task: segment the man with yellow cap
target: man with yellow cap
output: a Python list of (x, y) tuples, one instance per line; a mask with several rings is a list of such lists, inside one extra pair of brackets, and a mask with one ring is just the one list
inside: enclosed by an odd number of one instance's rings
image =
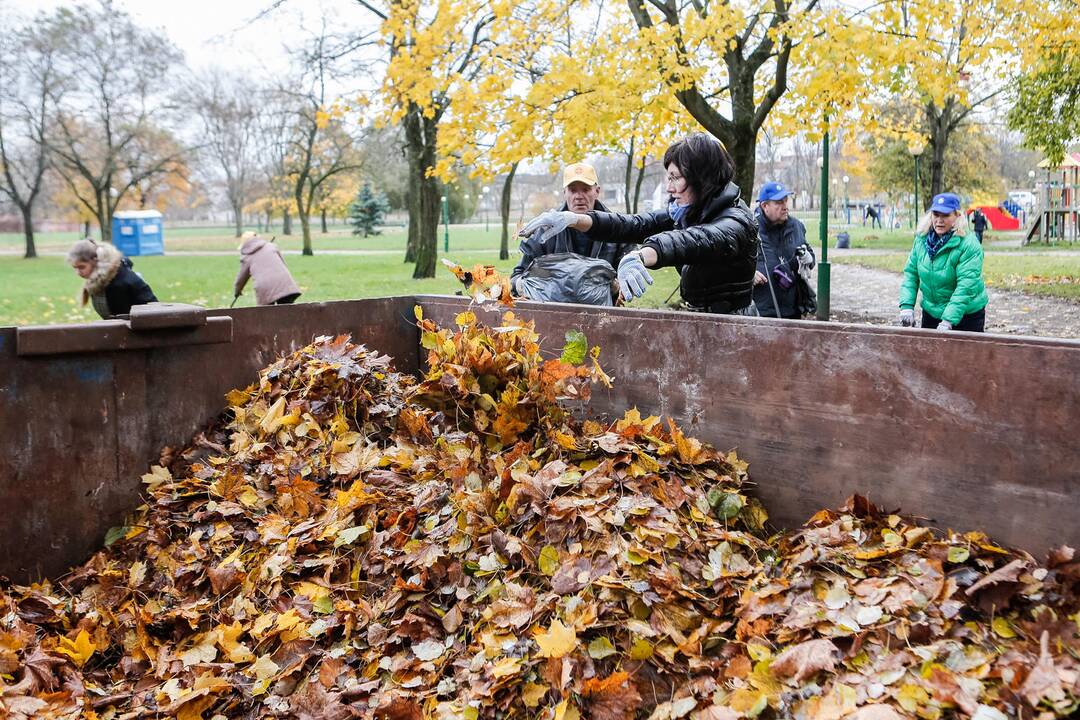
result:
[[(591, 240), (586, 234), (571, 227), (541, 241), (539, 232), (522, 239), (520, 245), (521, 259), (511, 274), (511, 283), (515, 293), (520, 295), (516, 281), (538, 257), (556, 253), (574, 253), (582, 256), (606, 260), (613, 268), (617, 268), (622, 257), (638, 246), (630, 244), (621, 244)], [(610, 212), (600, 200), (600, 188), (595, 168), (588, 164), (579, 162), (565, 166), (563, 173), (563, 190), (564, 202), (560, 210), (584, 214), (591, 211)]]

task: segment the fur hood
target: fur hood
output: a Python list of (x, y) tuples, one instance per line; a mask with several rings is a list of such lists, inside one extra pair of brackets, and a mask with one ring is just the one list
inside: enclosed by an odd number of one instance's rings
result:
[(100, 244), (97, 250), (97, 263), (89, 278), (86, 279), (81, 295), (81, 301), (83, 305), (87, 304), (92, 296), (102, 294), (115, 277), (125, 262), (131, 263), (124, 258), (122, 253), (113, 246), (108, 244)]

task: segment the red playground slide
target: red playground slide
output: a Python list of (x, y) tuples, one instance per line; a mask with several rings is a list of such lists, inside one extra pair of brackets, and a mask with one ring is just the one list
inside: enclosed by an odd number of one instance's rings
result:
[(1004, 212), (1000, 208), (992, 206), (977, 206), (971, 210), (977, 209), (982, 211), (989, 221), (991, 229), (1000, 231), (1005, 230), (1020, 230), (1020, 220)]

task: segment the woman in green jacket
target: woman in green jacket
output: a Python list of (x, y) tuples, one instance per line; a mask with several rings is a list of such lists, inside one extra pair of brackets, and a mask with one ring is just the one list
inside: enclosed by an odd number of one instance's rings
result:
[(982, 332), (985, 325), (985, 309), (988, 299), (982, 276), (983, 264), (983, 250), (974, 233), (969, 233), (967, 220), (960, 213), (960, 198), (951, 192), (934, 196), (930, 210), (920, 222), (904, 273), (900, 294), (900, 324), (905, 327), (914, 325), (914, 308), (918, 292), (922, 293), (922, 328)]

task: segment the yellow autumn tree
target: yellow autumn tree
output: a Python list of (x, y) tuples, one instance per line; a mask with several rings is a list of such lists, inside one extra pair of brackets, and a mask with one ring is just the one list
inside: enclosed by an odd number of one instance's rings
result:
[(557, 25), (558, 9), (565, 8), (570, 0), (535, 0), (521, 4), (505, 0), (387, 0), (381, 3), (361, 1), (362, 5), (381, 19), (380, 34), (390, 58), (382, 88), (382, 120), (402, 124), (409, 170), (409, 238), (406, 261), (415, 260), (414, 278), (435, 276), (440, 190), (438, 184), (439, 134), (451, 108), (460, 104), (494, 102), (508, 85), (499, 79), (516, 58), (526, 55), (541, 41), (538, 31)]
[[(508, 256), (508, 214), (510, 189), (518, 164), (531, 157), (557, 165), (600, 153), (618, 153), (627, 157), (626, 186), (631, 188), (634, 168), (638, 169), (639, 183), (646, 159), (661, 152), (672, 136), (691, 127), (694, 123), (647, 68), (643, 69), (642, 54), (648, 50), (637, 41), (595, 31), (595, 23), (585, 21), (594, 16), (611, 27), (611, 12), (601, 4), (576, 3), (570, 6), (553, 3), (531, 7), (534, 26), (540, 18), (545, 31), (528, 35), (513, 43), (513, 54), (500, 47), (488, 55), (477, 80), (460, 88), (452, 111), (446, 116), (439, 137), (437, 174), (445, 179), (456, 161), (471, 167), (473, 174), (487, 179), (503, 174), (502, 201), (503, 232), (500, 256)], [(630, 18), (623, 9), (623, 24)]]
[(888, 2), (875, 6), (862, 21), (876, 32), (875, 48), (885, 56), (891, 75), (888, 88), (894, 97), (921, 110), (915, 128), (899, 130), (924, 138), (930, 169), (930, 193), (942, 192), (946, 151), (955, 132), (979, 112), (1014, 87), (1020, 72), (1025, 49), (1038, 42), (1038, 36), (1054, 23), (1050, 6), (1037, 0), (968, 0), (959, 3), (942, 0), (921, 0), (917, 3)]
[(607, 30), (596, 37), (586, 32), (553, 61), (551, 70), (532, 87), (528, 97), (530, 103), (545, 110), (544, 135), (545, 157), (564, 162), (578, 160), (591, 154), (617, 154), (626, 158), (624, 180), (627, 192), (627, 207), (631, 208), (637, 195), (633, 190), (635, 169), (639, 184), (647, 160), (660, 156), (674, 139), (700, 127), (643, 60), (650, 52), (649, 44), (640, 38), (620, 32), (631, 21), (628, 12), (618, 5), (608, 13)]
[[(788, 123), (805, 122), (808, 115), (815, 116), (814, 128), (823, 129), (829, 107), (842, 100), (846, 106), (859, 90), (861, 75), (855, 71), (855, 56), (849, 57), (845, 45), (858, 25), (853, 20), (860, 11), (838, 3), (828, 8), (818, 0), (737, 0), (721, 3), (678, 3), (673, 0), (626, 0), (634, 23), (611, 30), (623, 38), (638, 35), (645, 51), (640, 57), (700, 125), (726, 145), (736, 164), (735, 182), (748, 192), (754, 184), (757, 136), (783, 98), (794, 103), (787, 113)], [(845, 71), (832, 73), (825, 68), (830, 64)], [(841, 109), (832, 107), (834, 117)]]
[(550, 0), (521, 4), (503, 0), (496, 2), (477, 0), (360, 0), (362, 5), (380, 19), (380, 38), (389, 55), (389, 64), (381, 88), (381, 121), (402, 124), (409, 170), (408, 199), (409, 228), (406, 261), (416, 261), (413, 277), (434, 277), (437, 248), (436, 233), (441, 195), (436, 176), (438, 135), (449, 110), (472, 85), (490, 75), (492, 56), (513, 57), (518, 46), (537, 42), (534, 30), (539, 24), (538, 13)]

